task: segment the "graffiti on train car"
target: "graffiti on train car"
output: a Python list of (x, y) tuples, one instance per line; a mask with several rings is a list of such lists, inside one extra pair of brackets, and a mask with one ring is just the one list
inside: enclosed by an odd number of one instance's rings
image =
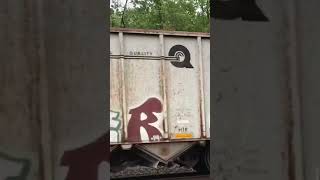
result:
[(30, 172), (31, 166), (31, 161), (25, 158), (20, 158), (14, 157), (6, 153), (2, 152), (0, 152), (0, 169), (1, 171), (0, 176), (0, 180), (7, 180), (11, 179), (18, 180), (26, 180)]
[(115, 142), (120, 142), (121, 138), (121, 133), (120, 129), (121, 127), (120, 112), (112, 111), (111, 109), (110, 114), (110, 142), (114, 143)]
[(147, 134), (149, 141), (158, 141), (162, 139), (162, 135), (160, 131), (155, 127), (150, 124), (157, 122), (159, 118), (153, 113), (161, 113), (162, 111), (162, 104), (160, 100), (156, 98), (150, 98), (147, 100), (141, 105), (137, 107), (130, 110), (128, 114), (132, 114), (128, 124), (128, 141), (135, 142), (142, 141), (141, 130), (139, 129), (143, 128), (147, 133)]
[(104, 163), (109, 161), (109, 152), (106, 148), (108, 133), (105, 133), (95, 141), (91, 143), (76, 149), (75, 150), (65, 151), (61, 159), (60, 165), (69, 167), (68, 171), (67, 176), (64, 180), (77, 180), (81, 179), (90, 180), (98, 180), (102, 173), (107, 173), (105, 172), (99, 172), (100, 166)]

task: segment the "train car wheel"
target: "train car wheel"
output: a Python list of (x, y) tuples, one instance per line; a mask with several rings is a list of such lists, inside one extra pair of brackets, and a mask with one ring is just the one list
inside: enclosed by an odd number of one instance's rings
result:
[(201, 150), (200, 159), (199, 163), (193, 168), (198, 172), (208, 172), (210, 169), (210, 151), (209, 147), (206, 147)]

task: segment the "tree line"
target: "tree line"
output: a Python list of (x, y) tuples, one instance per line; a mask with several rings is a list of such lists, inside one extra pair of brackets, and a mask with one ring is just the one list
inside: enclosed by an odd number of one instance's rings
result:
[(178, 31), (201, 32), (209, 32), (210, 12), (210, 7), (209, 0), (126, 0), (126, 3), (120, 0), (112, 0), (110, 8), (111, 12), (110, 17), (110, 21), (111, 27), (133, 28), (144, 29), (150, 29), (167, 30)]

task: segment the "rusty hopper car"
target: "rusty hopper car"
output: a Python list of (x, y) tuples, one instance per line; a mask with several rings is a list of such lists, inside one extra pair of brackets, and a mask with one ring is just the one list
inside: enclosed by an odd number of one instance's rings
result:
[(119, 29), (111, 29), (110, 44), (110, 70), (111, 76), (110, 107), (110, 135), (111, 169), (117, 169), (124, 166), (122, 162), (129, 162), (129, 153), (134, 153), (154, 166), (160, 162), (166, 164), (174, 161), (194, 167), (204, 167), (197, 165), (201, 164), (208, 169), (209, 163), (210, 123), (210, 54), (210, 36), (206, 33), (174, 32), (147, 30)]

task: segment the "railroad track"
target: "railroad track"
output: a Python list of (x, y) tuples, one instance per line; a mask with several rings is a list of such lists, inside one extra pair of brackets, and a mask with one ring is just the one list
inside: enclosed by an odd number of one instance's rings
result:
[(111, 180), (153, 180), (157, 179), (162, 180), (174, 180), (178, 179), (202, 180), (208, 180), (210, 179), (210, 175), (206, 173), (181, 173), (177, 174), (171, 174), (161, 175), (143, 176), (139, 176), (120, 178), (111, 178)]
[(193, 176), (189, 176), (179, 177), (165, 178), (161, 179), (164, 180), (174, 180), (178, 179), (179, 180), (179, 179), (192, 180), (210, 180), (210, 176), (208, 175), (197, 175)]

